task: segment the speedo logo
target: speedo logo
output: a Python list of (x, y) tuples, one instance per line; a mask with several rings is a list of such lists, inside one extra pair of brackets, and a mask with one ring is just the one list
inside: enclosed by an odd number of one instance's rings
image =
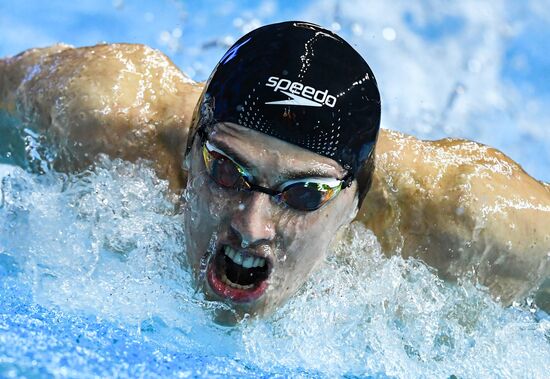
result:
[(287, 79), (282, 79), (272, 76), (268, 78), (266, 85), (268, 87), (273, 87), (275, 92), (279, 91), (291, 98), (286, 100), (266, 102), (265, 104), (292, 105), (311, 106), (320, 107), (324, 105), (333, 108), (336, 103), (336, 97), (328, 94), (328, 90), (322, 91), (309, 86), (305, 86), (301, 83), (297, 82), (293, 82)]

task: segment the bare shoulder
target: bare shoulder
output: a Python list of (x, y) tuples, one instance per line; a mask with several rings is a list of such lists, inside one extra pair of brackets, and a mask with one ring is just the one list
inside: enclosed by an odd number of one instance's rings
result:
[[(475, 182), (484, 184), (485, 188), (473, 188), (484, 192), (504, 196), (512, 191), (529, 197), (533, 196), (539, 200), (548, 200), (550, 196), (550, 186), (528, 175), (520, 165), (500, 151), (494, 148), (474, 141), (452, 138), (447, 138), (433, 141), (429, 140), (422, 140), (398, 132), (385, 130), (381, 132), (376, 152), (377, 173), (391, 176), (396, 175), (402, 179), (405, 172), (409, 173), (408, 178), (419, 180), (422, 188), (436, 191), (443, 188), (460, 187)], [(506, 189), (506, 192), (498, 191)]]
[(382, 130), (376, 152), (376, 166), (372, 190), (367, 196), (358, 217), (377, 234), (387, 251), (401, 251), (403, 255), (418, 257), (439, 270), (442, 276), (452, 278), (468, 273), (472, 274), (505, 302), (526, 294), (548, 277), (550, 268), (547, 255), (550, 251), (550, 237), (546, 223), (550, 216), (550, 187), (528, 175), (518, 164), (498, 150), (472, 141), (451, 138), (435, 141), (425, 141), (396, 132)]
[(34, 127), (47, 133), (65, 150), (69, 151), (85, 164), (89, 162), (99, 152), (132, 160), (140, 157), (164, 161), (159, 165), (168, 177), (176, 161), (169, 156), (176, 146), (185, 142), (193, 110), (203, 86), (194, 82), (178, 69), (164, 54), (147, 46), (135, 44), (104, 44), (89, 47), (73, 48), (66, 45), (58, 45), (43, 49), (32, 49), (13, 57), (0, 61), (0, 107)]

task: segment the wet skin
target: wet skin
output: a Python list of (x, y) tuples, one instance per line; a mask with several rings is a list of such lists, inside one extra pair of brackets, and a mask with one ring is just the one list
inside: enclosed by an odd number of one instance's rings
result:
[[(12, 58), (0, 60), (0, 111), (45, 134), (63, 152), (54, 163), (59, 170), (77, 170), (88, 165), (99, 152), (134, 161), (141, 157), (151, 160), (160, 176), (169, 180), (172, 190), (181, 191), (185, 186), (189, 167), (187, 226), (189, 260), (199, 281), (210, 297), (218, 298), (201, 275), (200, 260), (209, 251), (214, 254), (222, 244), (238, 247), (243, 238), (250, 240), (254, 253), (268, 256), (273, 266), (268, 289), (262, 297), (248, 304), (223, 299), (242, 312), (269, 313), (305, 281), (309, 273), (321, 261), (335, 231), (357, 213), (353, 206), (355, 187), (348, 188), (323, 208), (305, 215), (275, 203), (267, 195), (259, 193), (236, 193), (216, 187), (205, 174), (203, 162), (195, 145), (187, 168), (182, 165), (192, 112), (203, 87), (183, 75), (163, 54), (141, 45), (117, 44), (74, 49), (64, 45), (30, 50)], [(531, 177), (516, 163), (497, 150), (475, 142), (456, 139), (425, 141), (393, 131), (381, 130), (376, 148), (376, 164), (372, 188), (361, 205), (356, 218), (374, 232), (387, 255), (398, 253), (421, 259), (436, 269), (443, 278), (453, 280), (466, 274), (487, 287), (504, 305), (521, 299), (538, 289), (539, 304), (550, 310), (550, 234), (547, 229), (550, 216), (550, 186)], [(248, 153), (247, 160), (258, 184), (268, 187), (276, 186), (301, 165), (317, 168), (334, 177), (339, 175), (337, 163), (266, 136), (240, 129), (235, 125), (216, 128), (212, 141)]]
[[(356, 184), (344, 189), (325, 205), (315, 211), (304, 211), (293, 209), (264, 193), (243, 191), (221, 187), (208, 174), (202, 159), (201, 144), (197, 137), (191, 153), (188, 185), (186, 191), (186, 235), (188, 258), (197, 276), (198, 285), (203, 287), (208, 297), (230, 302), (239, 313), (260, 314), (270, 313), (289, 297), (306, 281), (310, 274), (324, 259), (330, 244), (340, 228), (352, 221), (357, 210)], [(208, 137), (208, 141), (225, 152), (238, 152), (231, 156), (247, 168), (254, 178), (255, 184), (273, 188), (290, 179), (314, 177), (330, 177), (339, 179), (345, 176), (345, 172), (337, 162), (264, 134), (230, 123), (216, 125)], [(266, 258), (270, 272), (266, 282), (267, 289), (244, 300), (231, 295), (231, 290), (216, 291), (209, 275), (216, 275), (214, 264), (216, 255), (222, 254), (227, 246), (244, 254)]]

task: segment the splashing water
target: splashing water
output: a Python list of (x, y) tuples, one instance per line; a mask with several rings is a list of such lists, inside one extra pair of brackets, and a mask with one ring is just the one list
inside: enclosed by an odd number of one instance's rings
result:
[(68, 175), (50, 172), (43, 175), (31, 174), (13, 166), (4, 166), (0, 202), (0, 272), (3, 293), (0, 302), (0, 375), (114, 376), (245, 376), (265, 375), (294, 376), (355, 375), (419, 377), (429, 374), (437, 377), (462, 376), (543, 377), (550, 368), (550, 319), (546, 314), (518, 308), (501, 308), (486, 292), (467, 281), (452, 285), (441, 281), (433, 271), (417, 260), (383, 256), (373, 234), (357, 223), (352, 225), (325, 264), (287, 304), (266, 320), (245, 320), (234, 328), (221, 327), (212, 322), (214, 311), (223, 305), (207, 301), (193, 290), (185, 259), (182, 215), (165, 181), (158, 179), (148, 162), (131, 163), (101, 158), (95, 168), (80, 174)]
[[(374, 236), (360, 225), (353, 225), (327, 261), (298, 294), (268, 320), (248, 320), (233, 329), (214, 325), (212, 313), (221, 305), (205, 301), (191, 286), (191, 275), (185, 268), (182, 214), (173, 195), (146, 162), (131, 163), (103, 159), (93, 170), (70, 176), (49, 172), (47, 155), (38, 136), (29, 131), (24, 139), (10, 137), (8, 121), (0, 118), (0, 161), (17, 162), (27, 147), (28, 168), (46, 174), (40, 176), (0, 163), (0, 377), (188, 377), (326, 376), (475, 377), (547, 377), (550, 370), (550, 317), (538, 310), (499, 307), (482, 289), (468, 282), (449, 285), (419, 261), (382, 257)], [(99, 29), (81, 29), (90, 22), (88, 2), (67, 3), (54, 11), (73, 21), (70, 28), (44, 9), (43, 2), (20, 2), (2, 10), (3, 55), (13, 55), (26, 48), (62, 41), (82, 46), (101, 40), (138, 42), (165, 48), (178, 65), (197, 80), (204, 80), (223, 52), (239, 36), (260, 24), (294, 18), (318, 22), (343, 34), (368, 60), (376, 72), (385, 99), (383, 125), (429, 139), (450, 135), (471, 138), (496, 146), (520, 162), (533, 176), (548, 181), (548, 85), (541, 77), (548, 62), (540, 48), (548, 33), (549, 8), (544, 0), (481, 3), (469, 1), (454, 4), (397, 2), (314, 1), (284, 11), (282, 3), (266, 0), (256, 4), (192, 2), (173, 2), (113, 3), (117, 11), (94, 11), (94, 17), (107, 16)], [(220, 22), (203, 25), (214, 14)], [(184, 13), (189, 14), (182, 33)]]

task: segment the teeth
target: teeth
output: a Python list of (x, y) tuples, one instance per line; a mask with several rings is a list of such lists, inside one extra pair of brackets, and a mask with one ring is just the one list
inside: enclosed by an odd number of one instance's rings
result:
[(250, 289), (254, 286), (254, 284), (246, 285), (240, 285), (236, 283), (231, 282), (224, 273), (222, 276), (222, 282), (234, 288), (245, 290)]
[(242, 265), (243, 261), (243, 255), (237, 252), (232, 259), (236, 264)]
[(241, 253), (226, 245), (225, 250), (225, 255), (229, 257), (233, 262), (246, 268), (258, 267), (262, 267), (266, 264), (266, 260), (264, 258), (251, 256), (250, 255)]
[(229, 256), (232, 260), (234, 260), (236, 253), (234, 250), (228, 247), (225, 250), (225, 255)]
[(255, 259), (254, 257), (250, 256), (243, 260), (242, 265), (243, 267), (247, 268), (251, 268), (253, 263)]

